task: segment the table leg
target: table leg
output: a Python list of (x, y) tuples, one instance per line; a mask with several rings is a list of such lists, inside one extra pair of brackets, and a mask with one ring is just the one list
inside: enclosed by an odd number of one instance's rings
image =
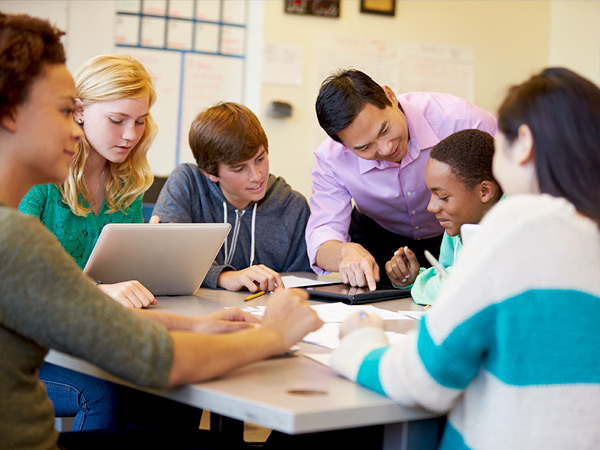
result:
[(242, 421), (224, 416), (211, 412), (210, 415), (210, 431), (221, 433), (224, 439), (241, 442), (243, 440), (244, 422)]

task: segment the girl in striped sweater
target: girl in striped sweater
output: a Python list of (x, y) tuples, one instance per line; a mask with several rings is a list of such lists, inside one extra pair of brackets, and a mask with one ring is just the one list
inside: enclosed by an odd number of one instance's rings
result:
[(499, 130), (496, 140), (492, 172), (509, 198), (495, 206), (482, 220), (482, 228), (463, 249), (459, 261), (415, 334), (393, 346), (388, 346), (381, 324), (374, 317), (354, 316), (341, 326), (343, 338), (332, 358), (332, 367), (341, 375), (391, 397), (404, 406), (420, 406), (449, 416), (439, 448), (446, 449), (536, 449), (595, 448), (600, 440), (600, 360), (597, 356), (600, 340), (600, 184), (600, 88), (567, 69), (551, 68), (512, 88), (499, 110)]

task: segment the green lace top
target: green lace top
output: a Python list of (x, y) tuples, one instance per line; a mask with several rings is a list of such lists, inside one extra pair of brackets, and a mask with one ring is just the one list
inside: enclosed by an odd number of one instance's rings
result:
[(58, 186), (51, 184), (34, 186), (21, 201), (19, 208), (22, 212), (38, 217), (42, 222), (58, 239), (66, 250), (83, 270), (102, 229), (107, 223), (143, 223), (142, 206), (142, 198), (141, 194), (124, 212), (120, 211), (112, 213), (107, 212), (105, 202), (97, 217), (90, 213), (87, 217), (75, 216), (67, 204), (62, 201)]

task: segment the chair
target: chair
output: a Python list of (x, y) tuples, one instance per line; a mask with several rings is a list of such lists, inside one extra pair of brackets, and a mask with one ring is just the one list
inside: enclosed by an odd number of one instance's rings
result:
[(143, 197), (143, 201), (142, 205), (144, 222), (148, 223), (151, 217), (154, 206), (157, 199), (168, 177), (155, 176), (153, 184), (150, 187), (145, 193)]

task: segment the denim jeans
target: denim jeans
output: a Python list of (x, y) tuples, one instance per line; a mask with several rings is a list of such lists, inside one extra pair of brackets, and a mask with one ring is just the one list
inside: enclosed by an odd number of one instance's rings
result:
[(84, 431), (100, 429), (129, 428), (144, 427), (198, 429), (202, 410), (186, 405), (103, 380), (49, 363), (44, 363), (40, 370), (40, 379), (45, 384), (49, 398), (53, 403), (56, 417), (75, 417), (72, 431)]

